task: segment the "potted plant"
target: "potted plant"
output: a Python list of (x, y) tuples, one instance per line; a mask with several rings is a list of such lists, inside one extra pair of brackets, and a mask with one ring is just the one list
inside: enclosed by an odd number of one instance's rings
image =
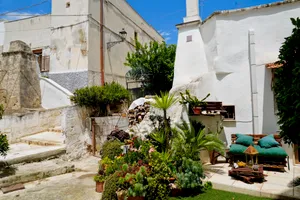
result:
[(103, 192), (104, 188), (105, 177), (104, 175), (96, 174), (98, 175), (94, 176), (94, 180), (96, 183), (96, 192), (101, 193)]
[(191, 109), (192, 109), (194, 114), (197, 115), (201, 114), (202, 109), (205, 107), (206, 103), (204, 101), (211, 95), (209, 94), (204, 98), (200, 100), (195, 96), (193, 96), (191, 95), (189, 90), (186, 90), (185, 93), (180, 92), (181, 98), (182, 99), (178, 102), (181, 104), (186, 105), (188, 104)]
[(127, 192), (127, 191), (120, 188), (119, 188), (116, 193), (117, 195), (118, 200), (124, 200), (126, 196)]

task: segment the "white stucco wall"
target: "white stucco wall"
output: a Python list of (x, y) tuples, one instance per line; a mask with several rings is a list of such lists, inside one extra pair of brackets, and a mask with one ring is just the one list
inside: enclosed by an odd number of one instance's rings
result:
[[(274, 102), (273, 93), (271, 89), (271, 81), (272, 77), (271, 70), (266, 68), (265, 64), (277, 61), (280, 47), (285, 38), (291, 34), (293, 26), (289, 19), (299, 17), (300, 9), (300, 2), (295, 2), (287, 4), (255, 9), (247, 9), (243, 11), (217, 13), (203, 23), (200, 28), (205, 50), (207, 63), (210, 72), (200, 77), (193, 82), (187, 85), (183, 85), (180, 89), (190, 88), (192, 92), (200, 98), (211, 92), (211, 95), (208, 100), (213, 101), (222, 101), (224, 105), (235, 105), (236, 118), (235, 121), (227, 121), (223, 122), (224, 129), (226, 140), (230, 145), (230, 138), (232, 133), (253, 133), (252, 124), (252, 114), (251, 95), (250, 72), (249, 41), (249, 30), (253, 29), (255, 40), (254, 49), (257, 90), (259, 120), (258, 125), (259, 133), (274, 133), (278, 130), (277, 121), (274, 111)], [(190, 49), (186, 47), (180, 51), (192, 52), (196, 49)], [(199, 62), (197, 66), (202, 67), (202, 62)], [(186, 66), (188, 68), (195, 66)], [(176, 91), (175, 87), (172, 91)]]
[(42, 102), (42, 107), (46, 109), (50, 109), (68, 106), (72, 105), (70, 98), (73, 94), (71, 92), (57, 84), (57, 83), (50, 79), (45, 78), (41, 77), (40, 79), (40, 83)]
[(28, 18), (15, 21), (11, 21), (5, 22), (5, 32), (6, 30), (4, 45), (4, 51), (8, 51), (10, 42), (13, 41), (17, 40), (21, 40), (28, 44), (32, 49), (44, 48), (50, 45), (51, 31), (50, 27), (51, 25), (51, 19), (50, 15), (43, 15), (43, 16)]
[(5, 33), (5, 29), (4, 22), (1, 22), (0, 20), (0, 53), (2, 50), (2, 46), (4, 45)]

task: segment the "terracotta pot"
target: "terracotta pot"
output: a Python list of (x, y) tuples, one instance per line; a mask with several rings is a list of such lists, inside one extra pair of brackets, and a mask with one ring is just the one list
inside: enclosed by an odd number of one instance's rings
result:
[(104, 182), (96, 182), (96, 192), (98, 193), (102, 193), (104, 189)]
[(194, 114), (196, 115), (200, 115), (201, 113), (201, 107), (193, 107), (192, 109)]
[(144, 200), (146, 198), (144, 197), (128, 197), (127, 200)]
[(170, 177), (172, 178), (169, 178), (169, 182), (172, 183), (174, 183), (176, 179), (174, 177)]

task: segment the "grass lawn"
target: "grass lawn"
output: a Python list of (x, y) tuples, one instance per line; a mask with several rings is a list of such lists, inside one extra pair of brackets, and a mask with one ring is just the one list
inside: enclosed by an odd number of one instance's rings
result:
[(217, 190), (212, 189), (207, 191), (206, 192), (195, 197), (179, 198), (169, 198), (172, 200), (179, 200), (177, 199), (186, 200), (271, 200), (268, 198), (258, 197), (252, 196), (236, 193), (229, 192)]

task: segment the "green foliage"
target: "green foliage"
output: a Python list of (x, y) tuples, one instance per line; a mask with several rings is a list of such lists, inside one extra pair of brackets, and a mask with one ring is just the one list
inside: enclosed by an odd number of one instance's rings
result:
[[(170, 122), (167, 117), (167, 110), (177, 102), (177, 98), (175, 98), (174, 94), (172, 94), (161, 92), (161, 94), (160, 96), (156, 95), (154, 98), (154, 102), (151, 105), (156, 108), (160, 109), (163, 111), (164, 129), (164, 130), (165, 150), (168, 150), (169, 148), (170, 139), (171, 131), (171, 127)], [(158, 133), (161, 134), (162, 132)]]
[(74, 94), (75, 95), (71, 97), (71, 101), (78, 105), (82, 107), (85, 107), (90, 109), (92, 113), (91, 115), (95, 117), (106, 115), (108, 114), (107, 111), (107, 105), (112, 105), (117, 104), (124, 100), (128, 100), (129, 98), (129, 92), (121, 85), (117, 83), (113, 82), (112, 83), (106, 84), (103, 86), (95, 86), (87, 87), (75, 90)]
[(127, 196), (132, 197), (145, 197), (146, 193), (147, 186), (146, 181), (146, 169), (143, 165), (136, 174), (131, 174), (127, 173), (124, 180), (130, 183), (130, 188), (129, 186), (128, 191)]
[(167, 147), (166, 143), (169, 141), (166, 141), (166, 135), (164, 129), (159, 129), (154, 131), (148, 136), (148, 137), (151, 141), (153, 145), (154, 145), (158, 152), (165, 152), (167, 151)]
[(179, 103), (185, 105), (189, 104), (189, 106), (190, 108), (197, 107), (205, 106), (207, 104), (204, 101), (211, 95), (209, 94), (204, 98), (200, 100), (195, 96), (193, 96), (191, 95), (189, 90), (186, 90), (185, 93), (180, 92), (181, 97), (181, 101), (180, 99)]
[[(3, 134), (0, 134), (0, 155), (2, 156), (6, 156), (9, 149), (9, 144), (7, 138), (7, 136)], [(2, 119), (2, 116), (4, 112), (4, 108), (3, 105), (0, 104), (0, 119)]]
[(142, 80), (142, 86), (144, 90), (148, 93), (153, 94), (158, 94), (162, 91), (169, 91), (172, 87), (174, 72), (174, 66), (176, 50), (176, 45), (168, 45), (164, 42), (160, 44), (156, 41), (152, 42), (148, 45), (147, 44), (143, 45), (136, 40), (136, 51), (132, 53), (128, 53), (125, 65), (131, 67), (129, 74), (131, 77), (137, 80)]
[(106, 177), (102, 175), (98, 175), (100, 174), (94, 176), (94, 181), (97, 182), (104, 182), (106, 179)]
[(109, 176), (106, 181), (105, 183), (105, 187), (102, 195), (102, 200), (117, 200), (117, 197), (116, 192), (118, 188), (118, 182), (119, 178), (115, 172), (114, 174)]
[(277, 102), (279, 120), (278, 122), (280, 126), (281, 132), (280, 134), (285, 142), (290, 144), (292, 143), (296, 144), (300, 144), (300, 128), (299, 124), (300, 118), (300, 77), (300, 19), (299, 18), (295, 19), (291, 19), (294, 28), (291, 36), (287, 37), (284, 42), (280, 49), (279, 60), (277, 63), (283, 66), (275, 70), (274, 89), (276, 102)]
[(1, 120), (4, 113), (4, 108), (2, 104), (0, 104), (0, 118)]
[(117, 156), (118, 156), (123, 152), (121, 148), (122, 145), (124, 144), (117, 140), (109, 140), (111, 141), (107, 141), (103, 144), (102, 151), (102, 156), (103, 158), (107, 157), (112, 160)]
[(184, 121), (181, 125), (176, 124), (177, 128), (174, 132), (176, 135), (173, 142), (173, 151), (174, 155), (178, 158), (182, 157), (182, 155), (193, 160), (199, 160), (200, 158), (200, 151), (203, 150), (215, 150), (221, 153), (224, 153), (224, 149), (225, 149), (223, 142), (219, 139), (219, 137), (217, 133), (211, 133), (213, 132), (206, 133), (205, 129), (199, 130), (200, 131), (195, 131), (195, 129), (192, 124), (188, 124), (188, 123)]
[(146, 197), (146, 199), (151, 200), (163, 200), (168, 199), (169, 190), (168, 183), (169, 183), (168, 181), (163, 179), (159, 179), (158, 177), (149, 177), (148, 179), (147, 177), (148, 185)]
[(7, 138), (7, 136), (3, 134), (0, 134), (0, 155), (2, 156), (6, 156), (9, 149), (9, 144)]
[(198, 161), (194, 161), (191, 159), (183, 158), (182, 165), (179, 169), (179, 173), (177, 173), (177, 178), (176, 182), (179, 187), (179, 188), (186, 189), (198, 190), (199, 193), (203, 187), (202, 181), (201, 179), (205, 178), (204, 174), (203, 173), (203, 169), (201, 163)]

